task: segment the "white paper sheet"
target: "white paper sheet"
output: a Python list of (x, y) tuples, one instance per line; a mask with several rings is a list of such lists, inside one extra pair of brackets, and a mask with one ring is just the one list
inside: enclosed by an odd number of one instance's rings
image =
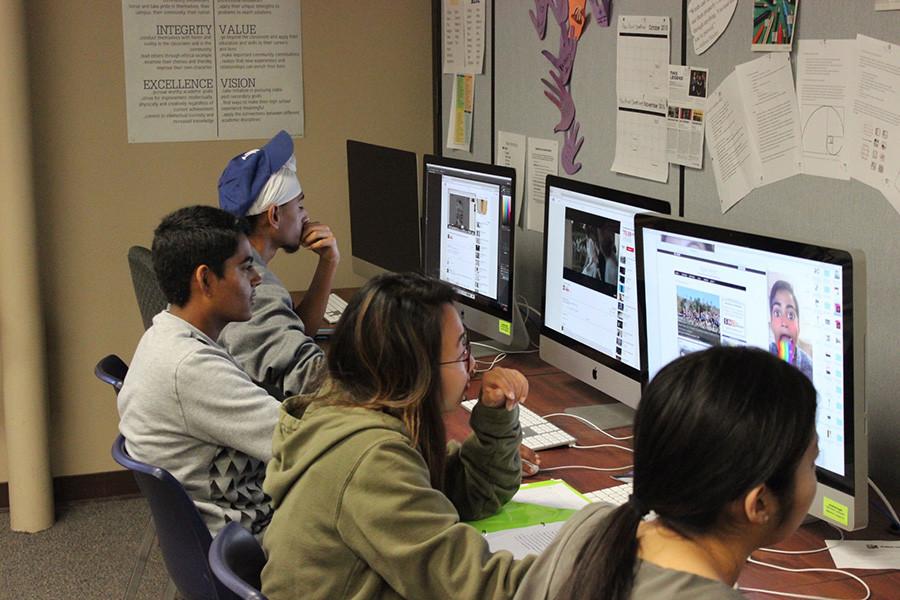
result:
[(706, 116), (706, 135), (722, 212), (726, 211), (748, 194), (754, 187), (754, 181), (762, 170), (757, 154), (751, 145), (746, 125), (737, 74), (732, 72), (710, 96)]
[(801, 158), (801, 144), (798, 108), (788, 56), (780, 53), (774, 53), (737, 66), (710, 97), (707, 113), (706, 134), (723, 213), (728, 210), (754, 188), (769, 184), (799, 173)]
[(668, 89), (668, 71), (670, 48), (670, 22), (668, 17), (646, 16), (620, 16), (618, 20), (617, 59), (617, 128), (616, 151), (612, 171), (662, 182), (667, 182), (669, 169), (666, 154), (667, 133), (666, 126), (666, 112)]
[(801, 158), (801, 143), (799, 113), (789, 55), (780, 53), (772, 53), (755, 60), (738, 65), (735, 69), (745, 104), (745, 113), (747, 117), (751, 142), (758, 152), (762, 169), (757, 185), (766, 185), (799, 173)]
[(562, 521), (547, 524), (489, 533), (485, 535), (491, 551), (507, 550), (511, 552), (515, 559), (521, 559), (530, 554), (540, 554), (547, 548), (566, 523)]
[(552, 483), (541, 482), (537, 485), (526, 484), (520, 487), (518, 492), (513, 496), (512, 501), (534, 504), (556, 508), (578, 510), (591, 503), (562, 480), (553, 480)]
[(473, 75), (455, 75), (453, 85), (446, 144), (447, 148), (470, 152), (472, 136), (475, 80)]
[(704, 52), (715, 43), (730, 23), (737, 5), (737, 0), (691, 0), (688, 5), (688, 19), (693, 39), (694, 52), (698, 55)]
[(837, 569), (890, 569), (895, 570), (900, 569), (900, 541), (834, 540), (825, 540)]
[(848, 180), (850, 176), (847, 161), (849, 150), (847, 131), (850, 109), (850, 88), (856, 49), (856, 40), (802, 40), (798, 40), (797, 68), (797, 93), (801, 122), (802, 150), (802, 173), (844, 180)]
[(527, 217), (526, 224), (529, 230), (543, 232), (545, 198), (546, 176), (549, 174), (558, 175), (559, 154), (558, 142), (554, 140), (529, 137), (527, 141), (526, 171), (528, 179), (528, 186), (526, 190)]
[(510, 167), (516, 169), (515, 208), (519, 227), (524, 227), (525, 219), (525, 199), (523, 193), (525, 182), (526, 145), (527, 141), (524, 135), (503, 131), (497, 131), (497, 146), (495, 162), (497, 165)]
[(851, 176), (881, 191), (900, 213), (900, 46), (858, 34), (857, 39), (858, 48), (854, 71), (855, 75), (854, 94), (849, 131), (850, 154), (849, 163)]
[(694, 168), (702, 168), (703, 160), (704, 126), (706, 115), (708, 70), (689, 66), (669, 65), (669, 89), (667, 123), (667, 158), (670, 163), (679, 164)]
[(479, 74), (483, 72), (485, 17), (484, 1), (479, 0), (443, 0), (443, 74)]
[(256, 5), (252, 14), (224, 10), (226, 2), (192, 2), (187, 12), (186, 3), (176, 0), (132, 1), (122, 2), (122, 13), (128, 141), (134, 143), (267, 138), (282, 128), (294, 136), (304, 135), (304, 116), (300, 3), (295, 0), (274, 0)]
[(900, 10), (900, 0), (876, 0), (874, 10), (879, 11)]

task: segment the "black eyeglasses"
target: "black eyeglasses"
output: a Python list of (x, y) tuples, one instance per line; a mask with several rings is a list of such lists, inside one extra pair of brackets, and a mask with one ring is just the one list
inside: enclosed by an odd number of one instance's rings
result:
[(471, 346), (469, 340), (468, 334), (466, 331), (463, 335), (463, 345), (464, 347), (463, 352), (460, 358), (454, 360), (439, 362), (438, 365), (443, 365), (459, 363), (468, 363), (471, 356)]

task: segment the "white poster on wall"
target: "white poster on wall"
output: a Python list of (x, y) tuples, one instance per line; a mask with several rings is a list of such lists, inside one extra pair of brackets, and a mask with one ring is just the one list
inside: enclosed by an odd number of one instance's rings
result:
[(303, 135), (304, 128), (299, 0), (272, 0), (262, 3), (233, 0), (122, 0), (128, 135), (129, 143), (266, 138), (283, 129), (295, 136)]

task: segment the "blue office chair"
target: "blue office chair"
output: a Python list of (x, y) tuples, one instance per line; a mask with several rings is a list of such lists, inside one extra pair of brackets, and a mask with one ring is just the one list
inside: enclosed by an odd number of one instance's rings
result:
[(211, 570), (208, 560), (211, 536), (196, 507), (178, 480), (167, 471), (135, 460), (129, 456), (125, 447), (125, 439), (120, 433), (112, 446), (112, 455), (115, 461), (133, 472), (138, 485), (150, 506), (167, 572), (183, 600), (236, 600), (236, 596), (218, 582)]
[(237, 522), (231, 522), (214, 538), (210, 547), (209, 556), (210, 567), (220, 583), (244, 600), (268, 600), (261, 592), (261, 571), (266, 562), (266, 557), (257, 539)]
[[(156, 537), (152, 517), (148, 521), (141, 542), (136, 560), (126, 588), (124, 599), (129, 600), (135, 598)], [(121, 389), (129, 367), (116, 354), (110, 354), (99, 361), (95, 367), (94, 372), (95, 376), (102, 381), (111, 385), (117, 395)]]
[(102, 381), (109, 384), (113, 387), (116, 394), (120, 391), (129, 367), (116, 354), (110, 354), (99, 361), (95, 367), (94, 372), (95, 376)]

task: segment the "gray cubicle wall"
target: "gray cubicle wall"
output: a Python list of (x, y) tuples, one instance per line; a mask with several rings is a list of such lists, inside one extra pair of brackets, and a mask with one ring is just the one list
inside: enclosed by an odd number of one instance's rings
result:
[[(681, 206), (686, 219), (778, 237), (817, 242), (862, 250), (866, 256), (868, 322), (866, 352), (866, 389), (869, 415), (871, 476), (892, 498), (900, 498), (900, 475), (895, 467), (900, 457), (900, 320), (895, 311), (900, 298), (900, 215), (879, 192), (861, 183), (801, 175), (756, 190), (722, 215), (707, 151), (703, 170), (671, 167), (666, 185), (610, 172), (615, 146), (616, 15), (669, 15), (672, 25), (670, 62), (710, 68), (709, 90), (714, 90), (735, 66), (761, 56), (750, 51), (749, 32), (753, 0), (739, 0), (733, 19), (723, 36), (701, 56), (694, 55), (689, 30), (682, 61), (682, 31), (687, 29), (682, 17), (685, 3), (680, 0), (620, 0), (613, 3), (612, 25), (606, 29), (590, 23), (579, 43), (572, 78), (572, 92), (585, 141), (578, 158), (584, 167), (573, 178), (669, 201), (677, 215)], [(540, 51), (558, 49), (559, 31), (550, 17), (545, 40), (540, 40), (527, 14), (535, 2), (522, 0), (488, 0), (489, 29), (485, 74), (477, 77), (473, 151), (469, 153), (443, 151), (449, 155), (481, 161), (491, 161), (496, 131), (501, 130), (537, 137), (558, 139), (562, 148), (562, 136), (551, 131), (558, 118), (558, 110), (544, 96), (541, 81), (551, 67)], [(900, 11), (874, 12), (874, 0), (807, 0), (800, 3), (797, 38), (854, 38), (859, 33), (900, 45)], [(517, 232), (516, 263), (517, 291), (534, 304), (541, 302), (541, 233)], [(449, 105), (449, 76), (444, 74), (441, 115), (443, 138), (438, 144), (444, 146)]]

